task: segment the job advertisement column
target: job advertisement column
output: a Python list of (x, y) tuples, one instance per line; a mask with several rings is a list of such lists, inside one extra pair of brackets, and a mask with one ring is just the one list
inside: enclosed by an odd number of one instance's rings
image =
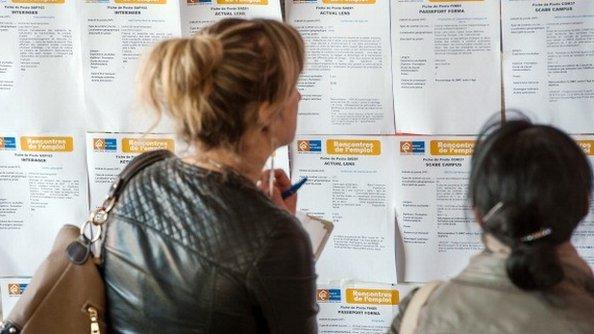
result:
[(594, 129), (594, 67), (594, 2), (589, 0), (561, 1), (511, 0), (502, 0), (503, 54), (503, 69), (506, 107), (520, 110), (541, 121), (551, 123), (571, 133), (592, 133)]
[(500, 41), (499, 0), (469, 1), (395, 0), (391, 0), (393, 84), (397, 131), (406, 133), (443, 134), (473, 134), (478, 133), (482, 124), (491, 116), (499, 112), (501, 108)]
[(227, 18), (239, 18), (246, 19), (259, 18), (274, 19), (282, 22), (282, 17), (280, 1), (276, 0), (213, 0), (209, 1), (191, 0), (180, 0), (180, 4), (182, 31), (183, 35), (188, 36), (194, 34), (202, 28), (219, 20)]
[(84, 164), (84, 143), (76, 137), (65, 135), (28, 135), (3, 132), (0, 136), (0, 276), (31, 276), (37, 267), (48, 254), (59, 229), (65, 224), (81, 225), (88, 213), (87, 198), (87, 182)]
[(77, 2), (68, 0), (10, 0), (0, 2), (0, 126), (3, 131), (39, 131), (43, 130), (68, 131), (79, 128), (84, 125), (84, 116), (80, 48), (80, 28), (78, 22)]
[[(594, 198), (590, 197), (590, 214), (583, 220), (575, 231), (572, 240), (573, 243), (581, 257), (585, 259), (594, 271)], [(593, 134), (588, 136), (574, 136), (578, 144), (589, 158), (590, 164), (594, 171), (594, 138)]]
[(316, 270), (319, 276), (318, 282), (327, 282), (344, 279), (359, 281), (392, 283), (396, 282), (394, 235), (393, 177), (394, 173), (393, 140), (389, 137), (327, 136), (298, 136), (296, 142), (292, 147), (292, 178), (294, 183), (305, 177), (309, 178), (299, 192), (298, 210), (333, 222), (335, 228), (316, 265)]
[(387, 332), (397, 312), (400, 301), (413, 287), (390, 284), (364, 283), (357, 283), (349, 282), (341, 285), (333, 285), (319, 284), (316, 295), (317, 302), (319, 306), (318, 321), (318, 330), (320, 334), (358, 333), (363, 334), (383, 334)]
[(405, 257), (403, 266), (399, 261), (399, 266), (404, 269), (404, 281), (423, 282), (451, 277), (459, 272), (467, 263), (470, 256), (483, 248), (480, 239), (480, 229), (474, 218), (467, 199), (467, 192), (470, 169), (470, 161), (475, 141), (474, 137), (397, 137), (398, 152), (396, 156), (396, 205), (398, 225)]
[[(87, 129), (93, 131), (143, 132), (149, 129), (157, 120), (149, 114), (142, 111), (136, 99), (136, 82), (139, 58), (157, 42), (169, 38), (181, 35), (178, 0), (125, 0), (93, 1), (82, 2), (83, 50), (83, 60), (86, 104), (88, 109), (89, 121)], [(168, 132), (172, 130), (169, 126), (164, 125), (154, 131)], [(137, 80), (143, 80), (141, 75)]]
[(306, 67), (299, 82), (298, 87), (302, 95), (299, 113), (298, 133), (353, 134), (391, 134), (395, 132), (391, 87), (389, 2), (384, 0), (321, 0), (305, 1), (285, 1), (287, 22), (299, 30), (305, 40), (307, 53)]

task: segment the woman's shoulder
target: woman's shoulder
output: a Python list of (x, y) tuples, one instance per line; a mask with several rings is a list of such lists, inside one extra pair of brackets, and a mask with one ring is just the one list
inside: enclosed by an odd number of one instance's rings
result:
[(225, 175), (207, 170), (197, 166), (188, 164), (177, 158), (171, 158), (156, 163), (148, 167), (133, 178), (116, 207), (115, 212), (119, 215), (136, 220), (145, 225), (149, 225), (158, 230), (175, 230), (184, 231), (183, 235), (191, 235), (199, 237), (208, 231), (222, 235), (229, 235), (238, 240), (238, 245), (253, 246), (257, 249), (274, 239), (290, 237), (304, 240), (306, 236), (295, 217), (274, 205), (258, 188), (247, 180), (232, 173)]
[[(417, 333), (480, 333), (488, 334), (497, 333), (569, 332), (576, 333), (592, 333), (594, 329), (594, 318), (585, 316), (592, 313), (592, 303), (587, 303), (581, 306), (553, 302), (542, 293), (517, 290), (510, 290), (499, 285), (490, 285), (483, 282), (474, 282), (466, 280), (453, 279), (441, 284), (431, 295), (419, 313)], [(402, 300), (399, 305), (399, 313), (394, 319), (388, 333), (393, 334), (398, 334), (404, 317), (413, 299), (418, 293), (419, 289), (415, 289)]]
[[(522, 290), (513, 285), (505, 273), (505, 260), (489, 254), (481, 253), (473, 258), (465, 269), (456, 277), (444, 283), (429, 300), (423, 311), (423, 328), (428, 330), (449, 328), (458, 329), (460, 333), (472, 333), (477, 332), (492, 333), (489, 328), (496, 329), (498, 333), (514, 333), (521, 329), (525, 332), (553, 332), (564, 327), (576, 329), (575, 333), (582, 333), (580, 326), (594, 329), (594, 319), (583, 316), (591, 311), (594, 300), (586, 295), (586, 290), (580, 294), (559, 296), (552, 291), (546, 292)], [(590, 301), (583, 303), (576, 303), (577, 300)]]
[(162, 203), (166, 200), (173, 190), (170, 185), (175, 185), (176, 163), (176, 157), (172, 157), (157, 162), (145, 168), (137, 173), (129, 182), (125, 187), (114, 209), (115, 213), (135, 219), (142, 220), (142, 215), (137, 215), (142, 212), (141, 208), (145, 208), (155, 204)]
[(389, 330), (387, 334), (399, 334), (401, 325), (403, 321), (404, 315), (411, 301), (414, 297), (417, 292), (418, 292), (419, 288), (415, 288), (410, 292), (399, 302), (398, 307), (398, 313), (393, 320)]
[[(294, 233), (298, 234), (302, 231), (294, 225), (299, 225), (294, 216), (276, 206), (253, 184), (243, 177), (230, 172), (223, 174), (186, 163), (182, 159), (175, 157), (158, 162), (148, 167), (133, 179), (123, 199), (131, 207), (141, 206), (142, 210), (133, 210), (142, 215), (142, 220), (151, 220), (165, 213), (170, 222), (189, 219), (198, 224), (213, 223), (213, 228), (250, 231), (243, 236), (257, 242), (271, 237), (272, 233)], [(156, 216), (149, 216), (152, 208), (156, 208)]]
[(254, 192), (246, 182), (231, 174), (226, 175), (184, 162), (180, 157), (171, 157), (155, 163), (145, 168), (132, 178), (122, 194), (120, 201), (123, 205), (138, 205), (149, 204), (161, 206), (167, 204), (178, 204), (182, 206), (202, 205), (213, 206), (222, 203), (227, 203), (227, 209), (235, 209), (229, 204), (233, 204), (240, 208), (244, 208), (250, 204), (262, 202), (259, 194)]

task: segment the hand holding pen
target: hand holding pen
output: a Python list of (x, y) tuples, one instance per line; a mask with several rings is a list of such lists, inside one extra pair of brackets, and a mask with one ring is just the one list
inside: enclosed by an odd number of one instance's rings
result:
[(284, 200), (294, 195), (307, 181), (307, 177), (303, 177), (301, 180), (293, 185), (288, 189), (283, 191), (281, 195), (282, 199)]
[[(264, 193), (268, 194), (270, 190), (268, 189), (272, 189), (272, 194), (270, 197), (274, 204), (281, 208), (286, 210), (294, 215), (296, 211), (297, 197), (296, 192), (305, 182), (303, 180), (292, 186), (289, 178), (285, 172), (281, 169), (275, 169), (271, 176), (271, 170), (267, 170), (262, 173), (258, 186)], [(273, 180), (272, 188), (269, 179)]]

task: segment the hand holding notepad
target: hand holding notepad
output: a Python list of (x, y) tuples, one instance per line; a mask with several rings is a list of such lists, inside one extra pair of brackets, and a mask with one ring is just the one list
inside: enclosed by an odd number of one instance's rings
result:
[(305, 212), (297, 211), (295, 215), (308, 235), (312, 244), (313, 252), (316, 261), (318, 260), (333, 229), (333, 223), (319, 218), (308, 215)]
[(297, 192), (307, 181), (306, 176), (298, 182), (292, 185), (289, 178), (282, 169), (271, 169), (263, 171), (258, 186), (262, 191), (267, 192), (273, 202), (281, 208), (293, 213), (300, 222), (310, 239), (315, 260), (318, 259), (333, 229), (333, 223), (296, 210), (296, 197), (294, 196)]

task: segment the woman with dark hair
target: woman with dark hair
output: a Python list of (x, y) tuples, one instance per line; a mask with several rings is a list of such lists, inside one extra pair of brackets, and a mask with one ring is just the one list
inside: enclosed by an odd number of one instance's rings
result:
[(594, 333), (594, 278), (590, 267), (577, 253), (570, 240), (573, 232), (589, 211), (589, 204), (592, 187), (592, 170), (584, 153), (568, 135), (553, 127), (533, 124), (526, 120), (513, 120), (487, 126), (478, 139), (472, 159), (469, 194), (476, 217), (483, 231), (485, 250), (472, 258), (468, 266), (455, 278), (436, 287), (432, 292), (425, 288), (421, 289), (417, 296), (411, 295), (403, 300), (400, 313), (392, 325), (391, 333)]

